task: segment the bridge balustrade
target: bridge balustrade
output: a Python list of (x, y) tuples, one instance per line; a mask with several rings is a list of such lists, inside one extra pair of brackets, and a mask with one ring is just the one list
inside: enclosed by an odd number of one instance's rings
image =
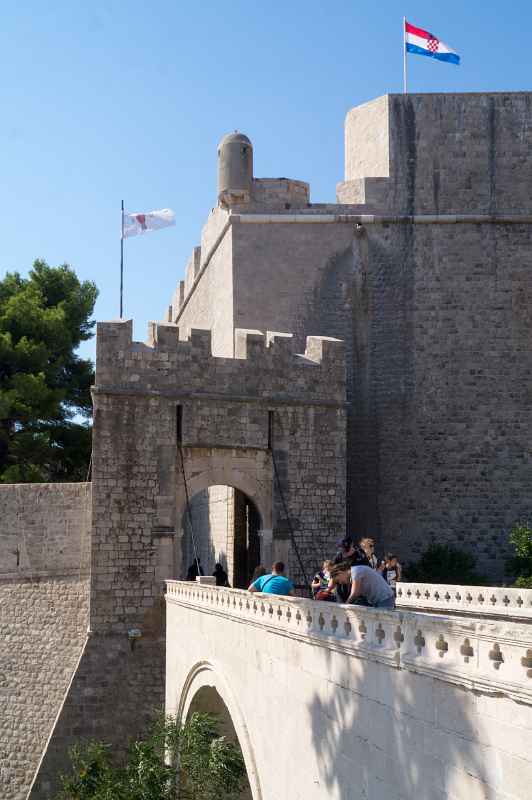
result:
[(532, 589), (459, 585), (454, 585), (399, 582), (397, 586), (397, 605), (403, 608), (419, 609), (446, 613), (446, 611), (472, 614), (476, 616), (493, 616), (524, 620), (532, 620)]
[[(401, 609), (388, 610), (320, 602), (294, 597), (284, 597), (177, 581), (167, 581), (167, 603), (190, 607), (227, 618), (231, 618), (272, 631), (393, 667), (435, 677), (474, 690), (494, 691), (518, 701), (532, 703), (532, 634), (529, 626), (522, 622), (506, 620), (501, 621), (442, 615)], [(512, 591), (482, 587), (487, 603), (495, 604), (490, 599), (496, 593), (502, 593), (501, 604)], [(449, 587), (438, 587), (443, 590), (474, 589), (479, 593), (479, 587)], [(433, 602), (438, 590), (431, 586)], [(428, 600), (422, 595), (417, 601)], [(405, 583), (399, 587), (404, 592)]]

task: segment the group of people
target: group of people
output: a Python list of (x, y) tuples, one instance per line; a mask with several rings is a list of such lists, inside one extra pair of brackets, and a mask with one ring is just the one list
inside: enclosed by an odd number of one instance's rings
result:
[(396, 583), (401, 579), (401, 567), (396, 556), (390, 552), (380, 561), (375, 554), (375, 541), (369, 537), (364, 537), (356, 544), (351, 537), (345, 537), (336, 544), (339, 548), (333, 560), (328, 560), (323, 563), (322, 568), (314, 577), (311, 586), (314, 599), (328, 601), (364, 605), (380, 608), (395, 608)]
[[(401, 567), (396, 556), (390, 552), (381, 561), (376, 557), (374, 539), (365, 536), (356, 544), (351, 537), (345, 537), (337, 543), (338, 549), (334, 559), (324, 561), (321, 570), (315, 575), (310, 587), (314, 600), (364, 605), (379, 608), (395, 608), (395, 585), (401, 578)], [(271, 573), (267, 573), (263, 567), (258, 567), (248, 588), (249, 592), (258, 592), (280, 595), (294, 595), (294, 586), (291, 580), (284, 575), (285, 567), (283, 562), (278, 561), (273, 564)]]
[[(223, 568), (222, 564), (217, 562), (214, 570), (212, 574), (216, 581), (216, 585), (228, 588), (230, 588), (227, 572)], [(199, 557), (194, 560), (187, 570), (187, 574), (186, 581), (195, 581), (198, 576), (204, 576), (204, 571), (201, 563), (201, 559)]]
[[(401, 580), (401, 567), (396, 556), (390, 552), (380, 561), (375, 554), (375, 541), (369, 537), (363, 537), (357, 543), (348, 535), (337, 543), (338, 549), (333, 559), (324, 561), (321, 569), (314, 577), (310, 587), (314, 600), (363, 605), (379, 608), (395, 608), (396, 583)], [(247, 591), (279, 595), (294, 595), (294, 586), (291, 580), (285, 576), (285, 566), (283, 562), (275, 561), (269, 574), (262, 565), (256, 568)], [(217, 563), (213, 574), (216, 579), (216, 585), (229, 587), (228, 576), (221, 564)], [(198, 558), (188, 570), (187, 579), (192, 580), (204, 573)]]

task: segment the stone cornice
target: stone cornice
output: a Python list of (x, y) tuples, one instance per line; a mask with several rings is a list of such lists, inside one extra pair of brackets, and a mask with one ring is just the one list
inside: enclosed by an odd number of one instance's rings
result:
[(157, 389), (137, 388), (132, 386), (98, 384), (91, 386), (91, 394), (127, 397), (161, 397), (172, 400), (192, 400), (218, 403), (223, 402), (230, 403), (264, 405), (269, 407), (276, 406), (321, 407), (346, 409), (348, 404), (318, 399), (310, 400), (278, 396), (238, 395), (208, 392), (190, 392), (176, 391), (169, 389)]

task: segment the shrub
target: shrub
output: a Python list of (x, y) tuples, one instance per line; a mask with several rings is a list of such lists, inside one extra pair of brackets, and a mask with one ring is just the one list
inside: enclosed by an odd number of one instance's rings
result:
[(60, 777), (62, 788), (57, 800), (178, 800), (231, 800), (238, 797), (245, 781), (245, 766), (239, 747), (219, 734), (219, 726), (215, 717), (201, 713), (194, 713), (180, 729), (173, 718), (160, 715), (154, 722), (146, 738), (130, 743), (125, 761), (120, 762), (114, 757), (109, 745), (95, 741), (76, 746), (70, 750), (71, 773)]
[(514, 586), (520, 588), (532, 588), (532, 529), (527, 522), (520, 522), (515, 524), (510, 533), (509, 540), (510, 544), (514, 546), (514, 555), (506, 560), (506, 570), (515, 580)]
[(451, 546), (438, 544), (430, 544), (417, 562), (408, 564), (404, 570), (404, 579), (412, 582), (469, 585), (481, 585), (486, 582), (484, 578), (476, 572), (476, 558), (470, 553)]

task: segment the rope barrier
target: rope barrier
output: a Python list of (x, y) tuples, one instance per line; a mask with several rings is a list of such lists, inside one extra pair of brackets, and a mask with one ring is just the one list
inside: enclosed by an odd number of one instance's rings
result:
[(279, 476), (277, 464), (275, 457), (273, 445), (273, 436), (274, 428), (273, 424), (274, 418), (274, 412), (270, 410), (269, 423), (269, 429), (268, 442), (269, 450), (271, 454), (275, 477), (285, 516), (288, 526), (291, 540), (301, 572), (305, 581), (305, 586), (309, 592), (310, 582), (301, 558), (290, 516)]
[(191, 534), (194, 556), (194, 560), (196, 564), (197, 574), (200, 575), (200, 567), (195, 538), (191, 512), (190, 507), (190, 502), (188, 489), (188, 485), (185, 472), (183, 450), (181, 443), (179, 441), (178, 446), (180, 456), (181, 468), (185, 490), (186, 508), (186, 512)]

